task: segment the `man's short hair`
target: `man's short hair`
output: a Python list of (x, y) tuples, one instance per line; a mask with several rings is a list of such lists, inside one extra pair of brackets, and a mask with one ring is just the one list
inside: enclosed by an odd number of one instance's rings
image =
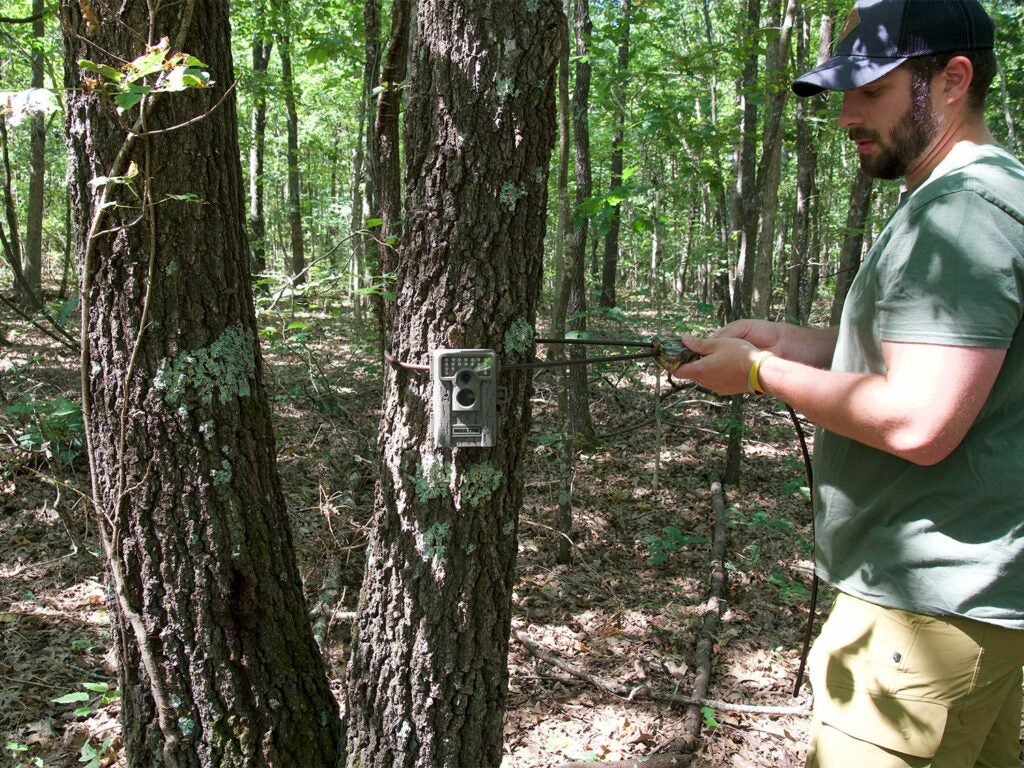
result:
[(973, 75), (967, 95), (967, 106), (975, 114), (982, 114), (988, 92), (997, 72), (997, 59), (992, 49), (977, 49), (958, 52), (945, 52), (909, 58), (906, 64), (915, 80), (922, 80), (930, 83), (933, 76), (946, 67), (950, 60), (957, 56), (964, 56), (972, 63)]

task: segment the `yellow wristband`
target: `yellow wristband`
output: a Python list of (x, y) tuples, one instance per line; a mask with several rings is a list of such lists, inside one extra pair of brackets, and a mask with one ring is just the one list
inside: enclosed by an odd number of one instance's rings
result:
[(775, 356), (772, 352), (765, 350), (759, 353), (752, 362), (748, 372), (748, 390), (753, 393), (763, 394), (766, 392), (761, 385), (759, 377), (760, 369), (766, 359)]

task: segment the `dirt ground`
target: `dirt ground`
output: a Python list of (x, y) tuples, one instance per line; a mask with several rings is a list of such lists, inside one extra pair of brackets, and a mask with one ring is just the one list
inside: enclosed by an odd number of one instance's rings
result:
[[(602, 439), (579, 457), (574, 478), (572, 565), (556, 564), (557, 460), (544, 437), (556, 432), (556, 378), (547, 371), (537, 376), (532, 447), (522, 513), (503, 768), (530, 768), (576, 762), (618, 761), (674, 751), (685, 734), (689, 706), (671, 699), (692, 697), (712, 570), (710, 551), (714, 510), (710, 484), (723, 468), (727, 411), (716, 398), (692, 389), (675, 390), (661, 377), (661, 440), (654, 418), (655, 366), (635, 363), (592, 370), (594, 420)], [(0, 712), (1, 766), (105, 766), (119, 763), (118, 699), (111, 657), (103, 569), (94, 528), (85, 513), (86, 470), (72, 412), (60, 403), (77, 401), (77, 360), (41, 335), (0, 315)], [(703, 709), (693, 766), (802, 766), (811, 693), (791, 696), (807, 614), (811, 558), (810, 511), (797, 441), (787, 415), (768, 399), (748, 402), (742, 481), (726, 490), (726, 586), (710, 645), (713, 655), (707, 700), (796, 711), (792, 713), (740, 712), (721, 705)], [(372, 493), (372, 455), (380, 390), (372, 343), (339, 331), (328, 313), (263, 317), (268, 391), (274, 403), (281, 471), (315, 628), (322, 637), (336, 691), (343, 685), (347, 612), (354, 611)], [(50, 404), (46, 414), (24, 414), (26, 402)], [(33, 434), (32, 426), (44, 422), (58, 434)]]

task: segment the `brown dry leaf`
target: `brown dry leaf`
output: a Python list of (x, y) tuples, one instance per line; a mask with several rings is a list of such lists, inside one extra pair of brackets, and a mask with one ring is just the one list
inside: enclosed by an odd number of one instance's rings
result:
[(52, 743), (56, 736), (52, 723), (49, 719), (44, 719), (33, 722), (26, 726), (24, 732), (24, 742), (29, 745), (35, 745), (46, 747)]

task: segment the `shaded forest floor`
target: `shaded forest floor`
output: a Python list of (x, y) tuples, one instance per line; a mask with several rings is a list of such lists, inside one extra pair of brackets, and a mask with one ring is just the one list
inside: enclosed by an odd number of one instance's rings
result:
[[(574, 762), (615, 761), (673, 750), (685, 735), (688, 707), (665, 697), (691, 695), (712, 569), (710, 550), (714, 514), (710, 486), (723, 468), (728, 411), (718, 399), (690, 388), (676, 390), (661, 376), (661, 442), (654, 418), (655, 365), (635, 363), (590, 369), (599, 442), (580, 456), (576, 464), (571, 566), (556, 564), (557, 459), (546, 437), (557, 433), (556, 378), (551, 372), (538, 372), (525, 508), (522, 512), (513, 630), (535, 646), (512, 637), (504, 768), (529, 768)], [(0, 572), (0, 766), (112, 766), (118, 760), (119, 724), (102, 566), (94, 526), (85, 515), (86, 472), (72, 403), (78, 400), (77, 360), (36, 332), (0, 314)], [(273, 402), (282, 475), (310, 606), (338, 692), (343, 684), (348, 613), (355, 609), (373, 493), (372, 459), (380, 394), (380, 371), (371, 342), (344, 331), (336, 310), (262, 316), (267, 390)], [(748, 401), (741, 483), (725, 489), (727, 584), (712, 642), (713, 660), (708, 698), (737, 703), (807, 709), (811, 699), (806, 685), (797, 700), (791, 696), (805, 626), (811, 563), (810, 513), (798, 444), (787, 416), (773, 400)], [(808, 713), (777, 715), (738, 712), (719, 707), (702, 710), (694, 766), (802, 766)], [(623, 336), (622, 328), (610, 328), (600, 335)], [(666, 324), (639, 332), (672, 331)]]

